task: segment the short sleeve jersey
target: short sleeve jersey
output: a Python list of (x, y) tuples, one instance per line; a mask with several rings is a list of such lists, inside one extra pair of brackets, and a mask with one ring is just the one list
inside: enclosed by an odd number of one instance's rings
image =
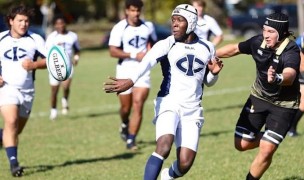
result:
[(208, 15), (203, 15), (203, 17), (199, 19), (198, 20), (196, 27), (195, 32), (200, 38), (203, 38), (207, 40), (210, 40), (211, 35), (219, 36), (223, 34), (223, 33), (220, 27), (214, 18)]
[(56, 31), (54, 31), (47, 37), (46, 44), (46, 48), (49, 49), (54, 45), (58, 45), (63, 47), (68, 55), (69, 55), (70, 59), (72, 59), (73, 54), (80, 51), (80, 47), (77, 34), (71, 31), (69, 31), (65, 34), (60, 34)]
[(0, 57), (1, 59), (0, 74), (5, 82), (6, 83), (19, 89), (30, 89), (34, 88), (34, 71), (28, 71), (23, 68), (22, 65), (23, 60), (27, 59), (31, 59), (35, 61), (39, 58), (37, 57), (45, 58), (46, 56), (45, 42), (42, 37), (37, 34), (33, 33), (29, 31), (22, 37), (17, 39), (12, 37), (9, 31), (5, 31), (0, 33)]
[[(143, 60), (141, 64), (144, 64), (148, 61), (150, 65), (146, 68), (152, 67), (159, 62), (161, 66), (163, 78), (159, 91), (157, 96), (172, 99), (172, 102), (179, 103), (183, 102), (183, 106), (187, 106), (191, 107), (200, 105), (203, 91), (203, 84), (207, 70), (207, 66), (209, 61), (214, 58), (215, 54), (215, 50), (213, 44), (206, 40), (197, 38), (192, 42), (188, 44), (175, 41), (174, 36), (169, 36), (169, 37), (156, 43), (150, 51), (146, 55)], [(147, 65), (142, 65), (145, 67)]]
[[(129, 25), (126, 19), (124, 19), (117, 23), (112, 29), (110, 34), (109, 45), (110, 46), (120, 47), (124, 52), (129, 53), (133, 52), (137, 53), (139, 52), (146, 51), (148, 42), (155, 43), (157, 39), (154, 27), (152, 23), (150, 22), (141, 21), (140, 25), (135, 27)], [(120, 58), (119, 63), (138, 63), (138, 61), (134, 59), (128, 58), (125, 59), (121, 59)]]
[(251, 38), (246, 41), (239, 43), (239, 49), (241, 53), (246, 54), (251, 54), (256, 65), (256, 79), (252, 86), (251, 94), (259, 98), (267, 101), (276, 105), (287, 108), (298, 108), (299, 88), (299, 81), (295, 80), (291, 86), (284, 86), (278, 85), (274, 83), (270, 84), (267, 79), (267, 72), (270, 66), (273, 66), (278, 74), (282, 73), (283, 69), (288, 67), (294, 69), (297, 73), (297, 80), (299, 73), (300, 58), (299, 49), (294, 41), (290, 41), (278, 58), (276, 54), (275, 55), (276, 51), (269, 48), (262, 48), (261, 46), (263, 39), (263, 35), (259, 35)]

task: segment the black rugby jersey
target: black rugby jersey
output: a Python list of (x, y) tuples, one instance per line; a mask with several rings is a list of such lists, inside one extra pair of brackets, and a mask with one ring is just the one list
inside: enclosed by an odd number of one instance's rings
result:
[[(263, 39), (263, 35), (259, 35), (251, 38), (246, 41), (239, 43), (239, 49), (242, 54), (251, 54), (256, 65), (256, 77), (255, 81), (252, 86), (251, 90), (251, 94), (259, 98), (267, 101), (276, 105), (287, 108), (298, 108), (299, 100), (299, 81), (297, 80), (299, 75), (300, 58), (299, 49), (294, 41), (290, 41), (281, 54), (277, 61), (276, 51), (269, 48), (262, 48), (261, 46)], [(295, 69), (297, 73), (295, 80), (291, 86), (284, 86), (278, 85), (274, 83), (272, 84), (268, 83), (267, 78), (267, 72), (270, 66), (272, 66), (276, 69), (276, 73), (281, 74), (284, 68), (289, 67)]]

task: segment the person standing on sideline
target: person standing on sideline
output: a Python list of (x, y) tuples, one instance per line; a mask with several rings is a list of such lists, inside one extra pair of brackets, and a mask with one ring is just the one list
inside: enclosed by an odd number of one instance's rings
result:
[(205, 15), (206, 2), (203, 0), (191, 0), (191, 4), (197, 9), (198, 15), (198, 20), (195, 32), (200, 38), (203, 38), (209, 41), (211, 41), (211, 36), (214, 36), (212, 40), (212, 44), (213, 43), (215, 47), (223, 41), (223, 32), (222, 30), (215, 19), (212, 17), (206, 14)]
[[(117, 23), (113, 28), (110, 35), (109, 44), (109, 50), (111, 56), (119, 59), (116, 68), (116, 74), (117, 78), (124, 78), (126, 77), (137, 68), (139, 63), (147, 52), (156, 41), (157, 39), (153, 24), (150, 22), (146, 22), (140, 19), (141, 10), (143, 6), (143, 2), (140, 0), (125, 0), (125, 10), (126, 18)], [(121, 138), (125, 141), (127, 141), (127, 149), (133, 150), (137, 150), (136, 141), (136, 137), (140, 128), (143, 116), (143, 112), (144, 104), (149, 94), (150, 82), (150, 73), (148, 70), (145, 75), (140, 78), (133, 87), (118, 95), (120, 102), (120, 108), (119, 112), (122, 123), (120, 129)], [(131, 113), (132, 108), (132, 114), (130, 118), (129, 117)]]
[[(65, 50), (68, 55), (74, 66), (78, 65), (78, 64), (80, 57), (80, 47), (77, 34), (74, 32), (67, 30), (65, 18), (63, 16), (59, 15), (54, 17), (53, 23), (55, 30), (47, 37), (46, 42), (46, 48), (49, 49), (53, 47), (51, 46), (57, 45), (62, 46)], [(57, 115), (57, 97), (60, 85), (62, 85), (63, 89), (63, 96), (61, 100), (62, 106), (62, 114), (64, 115), (68, 114), (69, 107), (68, 100), (70, 94), (70, 90), (73, 74), (72, 72), (72, 74), (67, 80), (63, 81), (62, 82), (55, 79), (50, 75), (49, 76), (49, 80), (51, 87), (51, 104), (50, 119), (52, 120), (56, 119)]]
[(288, 134), (290, 137), (294, 137), (298, 136), (297, 127), (299, 122), (303, 115), (304, 109), (304, 33), (296, 39), (296, 42), (298, 46), (299, 46), (301, 51), (300, 54), (301, 58), (300, 71), (299, 79), (300, 85), (300, 90), (301, 96), (299, 108), (294, 119), (290, 128), (288, 132)]
[[(23, 5), (16, 5), (9, 10), (6, 17), (9, 29), (0, 33), (0, 64), (0, 110), (4, 123), (4, 128), (0, 130), (0, 140), (4, 145), (9, 162), (12, 176), (23, 176), (23, 168), (19, 165), (17, 153), (18, 147), (18, 138), (25, 126), (30, 115), (33, 103), (35, 90), (34, 87), (35, 70), (46, 68), (46, 59), (45, 42), (40, 35), (28, 31), (30, 19), (34, 14), (34, 10)], [(36, 60), (39, 55), (42, 59), (40, 60)]]
[[(256, 64), (256, 72), (257, 76), (252, 86), (250, 95), (241, 112), (235, 130), (235, 148), (240, 151), (244, 151), (256, 148), (260, 148), (250, 167), (246, 180), (255, 180), (260, 179), (265, 172), (270, 167), (273, 156), (289, 130), (292, 120), (295, 116), (299, 105), (299, 80), (300, 54), (299, 49), (295, 42), (289, 39), (292, 34), (289, 30), (289, 23), (288, 16), (282, 13), (273, 13), (267, 17), (263, 26), (263, 34), (255, 36), (243, 42), (233, 44), (229, 44), (217, 50), (216, 55), (222, 58), (226, 58), (241, 54), (250, 54)], [(262, 126), (265, 126), (265, 132), (261, 132)]]
[(156, 126), (156, 148), (146, 163), (144, 177), (145, 180), (156, 180), (162, 167), (164, 161), (169, 155), (173, 142), (176, 144), (176, 152), (177, 160), (173, 162), (171, 168), (164, 168), (161, 174), (161, 179), (166, 180), (181, 177), (189, 171), (196, 157), (200, 134), (201, 129), (204, 123), (203, 110), (201, 106), (204, 85), (211, 86), (217, 81), (219, 73), (223, 66), (222, 62), (215, 57), (215, 50), (212, 43), (204, 39), (200, 39), (194, 32), (197, 21), (197, 11), (193, 6), (186, 4), (180, 4), (173, 10), (171, 18), (172, 23), (171, 27), (173, 35), (164, 40), (158, 41), (145, 56), (137, 69), (134, 69), (132, 74), (124, 79), (110, 78), (112, 81), (105, 83), (104, 88), (105, 92), (109, 93), (116, 92), (121, 92), (136, 84), (137, 80), (159, 62), (162, 68), (163, 80), (155, 102), (155, 116), (153, 121)]

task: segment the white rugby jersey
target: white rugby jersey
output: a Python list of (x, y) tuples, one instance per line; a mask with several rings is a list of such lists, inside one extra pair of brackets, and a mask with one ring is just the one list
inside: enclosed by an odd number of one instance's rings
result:
[(0, 55), (1, 61), (0, 74), (3, 78), (6, 84), (10, 85), (19, 89), (29, 89), (34, 88), (34, 71), (29, 71), (25, 70), (22, 66), (22, 61), (25, 59), (30, 59), (36, 61), (38, 57), (45, 58), (46, 56), (45, 43), (43, 39), (40, 35), (33, 33), (29, 31), (22, 37), (17, 39), (12, 37), (9, 30), (0, 33)]
[(184, 106), (186, 104), (193, 106), (196, 106), (200, 104), (203, 91), (203, 85), (205, 78), (205, 74), (209, 60), (214, 59), (215, 53), (214, 45), (210, 42), (206, 40), (197, 38), (192, 43), (188, 44), (176, 42), (173, 35), (156, 43), (150, 51), (146, 54), (139, 67), (130, 77), (134, 83), (145, 71), (150, 69), (160, 61), (163, 76), (163, 80), (158, 93), (158, 97), (167, 97), (177, 103), (182, 102)]
[[(126, 19), (119, 21), (113, 28), (112, 28), (108, 45), (111, 46), (120, 47), (124, 52), (129, 53), (134, 52), (138, 53), (139, 52), (146, 51), (147, 49), (147, 43), (150, 42), (156, 42), (157, 38), (153, 24), (150, 22), (141, 21), (140, 25), (135, 27), (129, 25)], [(138, 61), (134, 59), (128, 58), (119, 61), (120, 64), (129, 63), (138, 63)]]
[(73, 54), (80, 51), (80, 47), (77, 34), (71, 31), (69, 31), (65, 34), (60, 34), (56, 31), (54, 31), (47, 37), (46, 44), (46, 48), (49, 49), (54, 45), (58, 45), (63, 47), (71, 60), (73, 59)]
[(194, 32), (201, 38), (203, 38), (207, 40), (210, 40), (210, 37), (213, 33), (213, 35), (218, 36), (222, 35), (223, 33), (220, 27), (214, 18), (208, 15), (203, 15), (203, 17), (198, 19), (198, 21)]

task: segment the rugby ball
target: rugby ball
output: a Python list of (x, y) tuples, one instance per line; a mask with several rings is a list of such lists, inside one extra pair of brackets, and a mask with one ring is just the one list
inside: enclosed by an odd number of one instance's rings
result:
[(68, 56), (63, 47), (57, 45), (53, 45), (48, 51), (47, 58), (47, 63), (46, 61), (47, 68), (52, 77), (59, 81), (64, 81), (69, 78), (72, 72), (73, 68), (73, 67), (72, 63)]

